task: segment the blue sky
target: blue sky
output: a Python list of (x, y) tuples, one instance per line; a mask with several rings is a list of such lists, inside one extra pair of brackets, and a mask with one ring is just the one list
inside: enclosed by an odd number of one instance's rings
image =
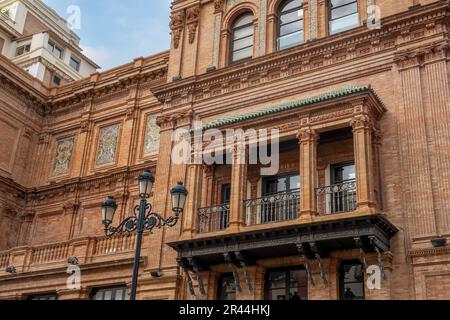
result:
[(170, 0), (44, 0), (44, 2), (54, 9), (64, 18), (69, 18), (67, 10), (70, 5), (78, 5), (81, 10), (81, 29), (74, 31), (81, 37), (81, 45), (85, 54), (91, 58), (105, 70), (132, 61), (135, 57), (151, 55), (168, 49), (170, 45), (169, 28)]

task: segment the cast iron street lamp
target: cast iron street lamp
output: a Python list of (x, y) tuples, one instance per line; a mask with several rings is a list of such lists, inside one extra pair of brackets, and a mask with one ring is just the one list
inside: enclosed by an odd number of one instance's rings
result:
[(146, 201), (150, 196), (155, 180), (154, 176), (148, 171), (145, 171), (138, 177), (140, 197), (140, 204), (134, 208), (134, 214), (121, 222), (117, 227), (111, 226), (117, 206), (113, 196), (109, 196), (101, 206), (102, 220), (105, 230), (106, 237), (111, 237), (118, 234), (131, 233), (137, 230), (137, 236), (131, 289), (130, 300), (135, 300), (136, 296), (137, 284), (143, 231), (148, 229), (151, 233), (154, 228), (160, 228), (164, 226), (172, 227), (176, 225), (184, 209), (186, 199), (188, 192), (181, 182), (171, 190), (172, 210), (176, 215), (166, 218), (162, 217), (160, 214), (152, 212), (152, 205)]

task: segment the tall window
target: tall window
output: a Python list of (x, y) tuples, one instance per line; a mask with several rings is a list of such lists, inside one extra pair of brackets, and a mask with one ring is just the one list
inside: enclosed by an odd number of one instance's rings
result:
[(127, 288), (126, 286), (118, 286), (120, 287), (101, 288), (94, 291), (92, 296), (92, 300), (127, 300), (129, 299), (128, 295)]
[(278, 30), (277, 49), (281, 50), (303, 43), (304, 39), (304, 34), (303, 11), (302, 4), (303, 0), (286, 0), (280, 5), (278, 13)]
[(340, 271), (340, 300), (364, 300), (364, 276), (362, 264), (358, 261), (347, 261), (342, 263)]
[(307, 289), (307, 278), (306, 269), (298, 268), (289, 269), (269, 270), (266, 276), (265, 291), (266, 300), (305, 300), (308, 298)]
[(224, 274), (219, 278), (218, 285), (217, 300), (235, 300), (236, 298), (236, 288), (234, 279), (233, 274)]
[(356, 0), (330, 0), (330, 10), (329, 33), (332, 34), (338, 33), (340, 32), (357, 27), (359, 26), (358, 5)]
[(80, 70), (80, 60), (79, 60), (76, 58), (72, 56), (71, 57), (69, 63), (70, 67), (75, 70), (78, 71)]
[(236, 19), (233, 25), (232, 30), (232, 34), (230, 58), (230, 62), (232, 63), (247, 59), (253, 57), (253, 42), (254, 38), (253, 15), (250, 13), (245, 13)]
[(19, 56), (26, 53), (30, 52), (31, 45), (30, 44), (27, 44), (19, 46), (16, 50), (16, 56)]

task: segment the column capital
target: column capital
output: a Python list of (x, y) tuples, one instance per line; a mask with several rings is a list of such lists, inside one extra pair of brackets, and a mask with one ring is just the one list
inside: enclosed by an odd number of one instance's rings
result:
[(356, 115), (350, 122), (350, 126), (354, 129), (352, 130), (367, 129), (373, 128), (374, 125), (372, 120), (368, 115), (362, 114), (360, 115)]
[(307, 128), (303, 128), (299, 130), (297, 134), (297, 138), (299, 141), (299, 143), (308, 142), (317, 142), (319, 139), (319, 135), (316, 130), (315, 130), (308, 127)]

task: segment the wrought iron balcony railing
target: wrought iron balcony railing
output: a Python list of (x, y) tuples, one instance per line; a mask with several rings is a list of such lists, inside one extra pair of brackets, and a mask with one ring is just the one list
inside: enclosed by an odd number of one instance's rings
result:
[(345, 212), (350, 212), (356, 209), (356, 180), (348, 180), (341, 183), (331, 185), (319, 188), (316, 189), (316, 193), (318, 209), (320, 214), (331, 214)]
[(246, 216), (246, 223), (248, 226), (253, 225), (263, 224), (284, 221), (297, 219), (300, 202), (300, 190), (292, 190), (294, 191), (273, 194), (255, 199), (244, 200), (244, 204)]
[(198, 223), (198, 233), (206, 233), (219, 231), (224, 230), (229, 227), (230, 213), (230, 207), (229, 202), (225, 204), (217, 205), (205, 208), (198, 209), (198, 214), (199, 218)]

